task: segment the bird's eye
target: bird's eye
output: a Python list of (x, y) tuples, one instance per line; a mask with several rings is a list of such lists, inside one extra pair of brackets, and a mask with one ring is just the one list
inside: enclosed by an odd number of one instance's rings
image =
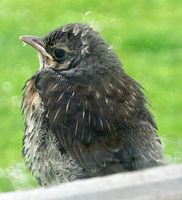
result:
[(56, 49), (55, 52), (55, 56), (60, 59), (64, 57), (65, 55), (65, 50), (61, 49)]

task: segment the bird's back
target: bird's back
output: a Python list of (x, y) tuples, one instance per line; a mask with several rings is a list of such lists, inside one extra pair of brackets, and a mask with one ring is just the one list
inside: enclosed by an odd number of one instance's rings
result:
[[(23, 111), (25, 115), (25, 133), (23, 143), (23, 154), (29, 169), (36, 177), (38, 181), (41, 185), (46, 185), (83, 178), (106, 175), (124, 171), (136, 170), (161, 165), (162, 163), (161, 145), (156, 132), (156, 128), (151, 115), (145, 105), (140, 112), (140, 120), (137, 116), (137, 121), (132, 124), (128, 123), (119, 123), (117, 113), (118, 109), (122, 109), (122, 104), (116, 105), (122, 100), (111, 95), (116, 95), (115, 90), (120, 93), (114, 86), (110, 86), (113, 91), (107, 97), (101, 91), (81, 85), (68, 84), (64, 79), (54, 79), (56, 75), (48, 70), (39, 74), (39, 81), (37, 86), (35, 83), (37, 77), (35, 76), (28, 80), (24, 88), (24, 95), (22, 103)], [(40, 88), (40, 83), (42, 90), (41, 95), (37, 92), (37, 88)], [(126, 115), (130, 114), (131, 108), (126, 111)], [(143, 120), (142, 117), (148, 118), (148, 120)], [(124, 90), (121, 95), (125, 95)], [(114, 100), (113, 105), (110, 101)]]

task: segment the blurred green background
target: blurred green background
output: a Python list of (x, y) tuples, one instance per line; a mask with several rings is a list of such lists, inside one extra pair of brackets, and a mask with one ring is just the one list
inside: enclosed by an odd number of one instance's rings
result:
[(159, 132), (165, 149), (165, 158), (168, 163), (182, 162), (182, 94), (181, 90), (182, 86), (182, 0), (153, 0), (149, 1), (143, 0), (138, 0), (134, 1), (128, 0), (93, 0), (89, 1), (79, 0), (30, 0), (26, 1), (20, 0), (1, 0), (0, 5), (0, 191), (6, 191), (32, 187), (36, 186), (35, 179), (26, 171), (21, 155), (21, 150), (23, 131), (23, 119), (21, 115), (20, 106), (21, 97), (22, 93), (21, 89), (28, 78), (38, 69), (39, 65), (36, 53), (30, 46), (23, 47), (22, 42), (18, 40), (18, 37), (23, 34), (42, 36), (58, 26), (72, 22), (81, 22), (89, 24), (99, 31), (106, 41), (113, 46), (114, 50), (118, 55), (124, 65), (125, 71), (142, 85), (147, 90), (146, 94), (152, 102), (153, 108), (151, 110), (154, 115), (159, 128)]

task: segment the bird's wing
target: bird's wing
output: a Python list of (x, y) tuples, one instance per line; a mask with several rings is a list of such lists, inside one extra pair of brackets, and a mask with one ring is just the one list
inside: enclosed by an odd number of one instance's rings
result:
[[(122, 116), (128, 115), (129, 110), (124, 111), (127, 112), (121, 116), (117, 109), (121, 109), (113, 106), (113, 104), (121, 105), (121, 99), (119, 99), (115, 93), (115, 97), (109, 97), (109, 93), (106, 95), (101, 92), (104, 90), (97, 91), (97, 89), (85, 84), (75, 84), (70, 82), (58, 73), (51, 69), (47, 69), (38, 73), (35, 81), (35, 85), (38, 90), (44, 105), (45, 110), (45, 114), (48, 120), (49, 127), (56, 136), (64, 148), (67, 154), (70, 154), (85, 169), (92, 172), (97, 172), (105, 166), (112, 166), (112, 171), (122, 171), (118, 167), (117, 163), (121, 162), (121, 157), (118, 157), (118, 153), (122, 148), (123, 139), (122, 134), (118, 131), (119, 129), (124, 130), (127, 123), (125, 117)], [(119, 123), (123, 119), (123, 124)], [(118, 91), (118, 94), (124, 91)]]

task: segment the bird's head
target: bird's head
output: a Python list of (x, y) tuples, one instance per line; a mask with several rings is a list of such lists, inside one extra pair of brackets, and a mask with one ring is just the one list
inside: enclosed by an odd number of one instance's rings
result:
[(35, 48), (38, 52), (40, 64), (40, 69), (44, 68), (49, 67), (56, 69), (66, 76), (71, 77), (75, 77), (79, 78), (85, 76), (93, 76), (97, 74), (105, 74), (109, 70), (113, 71), (114, 68), (120, 68), (121, 64), (116, 54), (112, 50), (105, 40), (99, 36), (99, 33), (92, 29), (90, 26), (79, 23), (74, 23), (72, 24), (65, 25), (54, 30), (43, 37), (25, 36), (20, 37), (21, 40)]

